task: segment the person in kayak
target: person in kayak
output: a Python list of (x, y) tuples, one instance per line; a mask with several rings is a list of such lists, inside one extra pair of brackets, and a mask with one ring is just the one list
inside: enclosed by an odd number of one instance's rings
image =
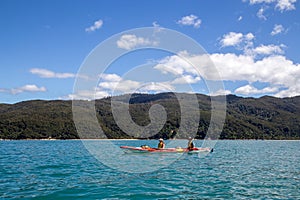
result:
[(188, 142), (188, 148), (187, 146), (188, 150), (191, 150), (189, 151), (193, 150), (194, 147), (193, 138), (189, 137)]
[(158, 148), (161, 148), (159, 149), (163, 148), (162, 149), (165, 148), (165, 144), (162, 138), (159, 139)]

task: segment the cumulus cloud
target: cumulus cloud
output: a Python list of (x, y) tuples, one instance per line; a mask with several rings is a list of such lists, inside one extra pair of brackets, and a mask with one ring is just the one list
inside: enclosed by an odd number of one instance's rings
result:
[(221, 42), (222, 47), (230, 46), (234, 46), (239, 44), (240, 43), (241, 43), (243, 36), (243, 35), (244, 34), (240, 33), (231, 32), (225, 35), (223, 35), (223, 37), (220, 42)]
[[(211, 54), (210, 57), (224, 80), (246, 80), (250, 82), (260, 81), (261, 82), (267, 82), (275, 84), (287, 84), (294, 79), (294, 77), (300, 75), (300, 71), (299, 64), (295, 64), (281, 55), (275, 55), (262, 58), (263, 59), (255, 60), (253, 56), (245, 55), (238, 55), (230, 53), (224, 54), (217, 54)], [(295, 72), (295, 76), (293, 74)]]
[[(225, 53), (227, 54), (218, 53), (210, 54), (209, 58), (213, 62), (208, 62), (203, 55), (193, 55), (185, 53), (185, 58), (197, 66), (197, 70), (193, 67), (189, 63), (175, 55), (163, 58), (154, 68), (161, 71), (163, 73), (170, 73), (178, 76), (173, 83), (180, 83), (181, 81), (187, 83), (195, 83), (200, 80), (200, 76), (207, 80), (238, 81), (247, 81), (250, 86), (238, 88), (235, 92), (241, 94), (256, 94), (271, 93), (277, 96), (284, 97), (289, 96), (300, 95), (300, 64), (296, 64), (282, 55), (278, 55), (277, 53), (282, 53), (280, 46), (270, 45), (266, 46), (262, 45), (254, 49), (257, 54), (262, 54), (263, 56), (258, 59), (254, 56), (245, 54), (237, 55), (233, 53)], [(261, 89), (256, 89), (250, 84), (255, 82), (267, 84), (271, 86)], [(212, 69), (218, 69), (215, 71)]]
[(273, 29), (271, 33), (272, 36), (282, 33), (284, 31), (284, 27), (281, 25), (275, 24)]
[[(300, 95), (299, 85), (300, 75), (300, 64), (295, 64), (290, 60), (281, 55), (274, 55), (265, 57), (259, 60), (255, 60), (252, 56), (243, 55), (227, 54), (212, 54), (211, 57), (218, 70), (220, 73), (223, 80), (228, 80), (232, 81), (237, 80), (248, 81), (249, 83), (254, 82), (268, 83), (274, 88), (276, 87), (285, 88), (273, 95), (282, 97), (287, 96)], [(275, 93), (275, 90), (270, 91)]]
[(276, 93), (274, 96), (279, 97), (288, 97), (299, 96), (300, 94), (299, 95), (300, 91), (299, 93), (300, 89), (300, 82), (298, 81), (297, 85), (292, 86), (285, 90), (282, 90)]
[(46, 90), (46, 88), (44, 87), (38, 87), (37, 85), (31, 84), (27, 84), (29, 85), (25, 85), (21, 87), (12, 89), (11, 92), (12, 94), (16, 94), (26, 92), (45, 92)]
[(250, 5), (257, 4), (270, 4), (274, 3), (275, 4), (275, 8), (282, 12), (284, 11), (288, 11), (296, 9), (295, 6), (295, 4), (297, 0), (250, 0)]
[(186, 53), (188, 52), (179, 52), (178, 55), (176, 55), (168, 56), (158, 61), (158, 64), (153, 68), (160, 71), (165, 74), (168, 73), (170, 73), (179, 76), (186, 74), (188, 74), (197, 75), (198, 73), (194, 66), (186, 60), (184, 59), (187, 55), (188, 59), (192, 59), (192, 56), (188, 54)]
[(39, 87), (36, 85), (32, 84), (28, 84), (20, 87), (10, 89), (0, 88), (0, 93), (9, 93), (14, 95), (26, 92), (34, 93), (35, 92), (45, 92), (48, 90), (44, 87)]
[(279, 45), (273, 45), (275, 44), (265, 45), (261, 44), (260, 46), (256, 47), (254, 47), (253, 40), (255, 37), (252, 33), (245, 34), (233, 32), (231, 32), (227, 34), (224, 34), (220, 41), (220, 45), (223, 47), (232, 46), (236, 48), (238, 50), (243, 50), (245, 55), (255, 56), (258, 55), (269, 55), (282, 54), (284, 53), (283, 48), (287, 47), (283, 44)]
[(156, 27), (160, 27), (160, 26), (157, 21), (154, 21), (152, 24), (152, 26), (158, 28)]
[(285, 52), (281, 48), (286, 46), (282, 44), (278, 46), (279, 45), (275, 45), (271, 44), (272, 45), (261, 45), (253, 49), (253, 51), (255, 54), (268, 55), (278, 54), (282, 54)]
[(30, 68), (30, 73), (37, 75), (43, 78), (73, 78), (77, 75), (70, 73), (56, 73), (52, 71), (46, 69), (40, 68), (32, 68), (31, 70)]
[[(195, 84), (201, 81), (201, 77), (207, 81), (240, 81), (247, 82), (247, 84), (232, 91), (225, 89), (211, 92), (210, 95), (221, 95), (233, 93), (243, 95), (256, 95), (271, 94), (280, 97), (286, 97), (300, 95), (300, 64), (294, 63), (283, 55), (279, 55), (282, 49), (278, 46), (274, 45), (262, 45), (252, 50), (263, 56), (258, 58), (252, 55), (243, 54), (239, 55), (232, 53), (215, 53), (208, 55), (199, 55), (189, 54), (187, 51), (179, 52), (178, 55), (167, 56), (157, 61), (157, 63), (153, 68), (160, 71), (163, 74), (171, 74), (172, 80), (161, 82), (153, 80), (151, 83), (132, 80), (127, 80), (116, 74), (104, 74), (100, 75), (100, 79), (98, 87), (93, 92), (83, 91), (79, 94), (73, 95), (73, 98), (84, 97), (88, 98), (95, 97), (101, 98), (106, 96), (124, 93), (139, 92), (151, 92), (174, 91), (182, 84)], [(268, 85), (268, 87), (255, 87), (252, 83)], [(192, 64), (197, 67), (192, 67)]]
[(221, 89), (223, 90), (219, 90), (215, 92), (211, 92), (210, 95), (211, 96), (227, 95), (232, 94), (233, 93), (229, 90)]
[(110, 90), (114, 92), (129, 93), (134, 91), (140, 87), (141, 85), (141, 83), (137, 81), (127, 80), (121, 80), (118, 82), (112, 82), (108, 81), (99, 83), (99, 87), (105, 89)]
[(183, 75), (179, 77), (174, 79), (171, 83), (174, 84), (191, 84), (199, 82), (202, 79), (198, 76), (194, 76), (190, 74), (187, 74)]
[(60, 98), (63, 99), (80, 100), (92, 100), (104, 98), (110, 96), (110, 94), (106, 91), (100, 91), (96, 89), (94, 90), (85, 90), (77, 91), (77, 93), (70, 94), (66, 96)]
[(128, 50), (134, 49), (134, 48), (142, 46), (147, 46), (149, 45), (154, 46), (158, 44), (158, 42), (156, 41), (152, 41), (146, 38), (135, 36), (137, 35), (131, 34), (124, 34), (126, 35), (122, 35), (120, 39), (117, 42), (117, 46), (120, 48)]
[(271, 3), (275, 1), (273, 0), (250, 0), (250, 4), (254, 4), (265, 3)]
[(175, 91), (175, 88), (168, 82), (149, 82), (151, 83), (146, 83), (141, 86), (138, 90), (138, 92), (144, 93), (155, 92), (166, 92)]
[(245, 39), (249, 41), (254, 39), (254, 35), (251, 33), (249, 33), (244, 36), (245, 38)]
[(202, 22), (201, 19), (198, 18), (198, 16), (191, 14), (192, 15), (185, 16), (181, 18), (181, 19), (177, 21), (177, 24), (188, 26), (193, 26), (195, 28), (199, 28)]
[(101, 81), (104, 81), (117, 82), (121, 81), (122, 79), (119, 75), (115, 74), (104, 74), (104, 73), (99, 76), (99, 77)]
[(34, 93), (35, 92), (45, 92), (48, 90), (44, 87), (39, 87), (36, 85), (32, 84), (28, 84), (20, 87), (9, 89), (0, 88), (0, 92), (5, 93), (9, 93), (14, 95), (26, 92)]
[(281, 11), (295, 10), (296, 9), (294, 4), (295, 4), (297, 0), (278, 0), (276, 4), (275, 8), (279, 9)]
[(125, 93), (129, 93), (134, 91), (141, 86), (142, 83), (141, 83), (137, 81), (130, 80), (126, 80), (122, 79), (123, 78), (116, 74), (101, 74), (100, 77), (99, 85), (98, 85), (101, 90), (108, 90), (112, 92), (118, 92)]
[[(62, 98), (65, 99), (72, 99), (91, 100), (98, 99), (107, 97), (112, 95), (112, 93), (114, 90), (118, 85), (122, 79), (119, 75), (115, 74), (103, 74), (99, 75), (99, 85), (91, 90), (81, 90)], [(128, 91), (129, 89), (128, 87), (124, 92)]]
[[(180, 85), (197, 83), (201, 80), (200, 77), (192, 74), (186, 74), (182, 72), (183, 74), (176, 76), (171, 81), (171, 79), (167, 81), (158, 81), (152, 80), (152, 82), (147, 82), (139, 81), (124, 79), (118, 75), (116, 74), (101, 74), (100, 79), (97, 90), (101, 91), (106, 91), (108, 95), (109, 94), (133, 93), (134, 92), (160, 92), (173, 91), (177, 90), (175, 85)], [(173, 70), (172, 73), (174, 72)]]
[(251, 85), (246, 85), (241, 87), (240, 87), (235, 90), (234, 92), (237, 94), (246, 95), (250, 95), (265, 94), (278, 92), (279, 88), (277, 87), (266, 87), (262, 89), (258, 89)]
[[(98, 87), (93, 90), (83, 90), (79, 91), (76, 93), (67, 95), (67, 96), (60, 98), (63, 99), (69, 99), (76, 100), (74, 99), (87, 100), (92, 100), (99, 99), (111, 96), (116, 95), (127, 93), (131, 93), (135, 92), (139, 93), (160, 92), (165, 92), (174, 91), (175, 89), (170, 83), (166, 82), (155, 82), (143, 83), (135, 81), (129, 80), (122, 80), (119, 82), (111, 82), (107, 81), (105, 82), (101, 82)], [(106, 74), (109, 75), (111, 74)]]
[(157, 33), (162, 31), (163, 29), (164, 28), (160, 26), (157, 21), (154, 21), (152, 24), (152, 25), (155, 29), (154, 32)]
[(266, 16), (264, 14), (265, 8), (262, 7), (262, 9), (261, 7), (257, 13), (257, 16), (258, 18), (263, 20), (267, 20)]
[(251, 33), (244, 34), (242, 33), (230, 32), (228, 33), (223, 35), (223, 36), (220, 41), (220, 45), (223, 47), (232, 46), (237, 47), (243, 49), (247, 48), (250, 46), (252, 46), (252, 40), (254, 39), (254, 35)]
[(95, 21), (93, 25), (85, 29), (86, 32), (91, 32), (96, 31), (96, 30), (101, 28), (103, 26), (103, 22), (100, 18), (100, 20)]

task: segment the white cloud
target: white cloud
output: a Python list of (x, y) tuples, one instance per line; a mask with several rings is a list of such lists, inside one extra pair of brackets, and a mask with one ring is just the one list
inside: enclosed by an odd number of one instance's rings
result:
[(265, 3), (271, 3), (275, 1), (276, 0), (250, 0), (250, 4), (254, 4)]
[(153, 27), (160, 27), (160, 25), (156, 22), (158, 21), (154, 21), (152, 24)]
[(246, 95), (263, 94), (274, 93), (278, 91), (280, 89), (277, 87), (266, 87), (262, 89), (258, 89), (251, 85), (246, 85), (241, 87), (240, 87), (235, 90), (234, 92), (237, 94)]
[(108, 82), (101, 82), (99, 85), (100, 88), (107, 89), (113, 91), (115, 94), (116, 92), (127, 93), (134, 92), (136, 90), (141, 86), (141, 83), (137, 81), (127, 80), (122, 80), (118, 82), (112, 82), (106, 81)]
[[(122, 80), (119, 82), (111, 82), (107, 81), (105, 82), (101, 82), (98, 87), (93, 90), (83, 90), (73, 94), (68, 94), (70, 95), (60, 98), (63, 99), (72, 99), (91, 100), (103, 98), (110, 96), (123, 94), (126, 93), (132, 93), (136, 92), (140, 93), (159, 92), (165, 92), (174, 91), (175, 89), (172, 85), (166, 82), (157, 82), (143, 83), (130, 80)], [(106, 75), (110, 76), (110, 73)]]
[(296, 9), (295, 6), (295, 4), (297, 0), (250, 0), (250, 5), (257, 4), (268, 4), (275, 3), (275, 8), (281, 11), (281, 12), (286, 11), (288, 11)]
[(251, 33), (249, 33), (245, 35), (245, 39), (248, 41), (250, 41), (254, 39), (256, 37)]
[(30, 71), (31, 73), (39, 76), (43, 78), (73, 78), (77, 75), (70, 73), (56, 73), (52, 71), (46, 69), (38, 68), (34, 68), (30, 69)]
[(117, 92), (125, 93), (129, 93), (134, 91), (140, 87), (142, 83), (135, 81), (130, 80), (126, 80), (122, 79), (123, 78), (116, 74), (101, 74), (100, 77), (100, 81), (99, 85), (98, 85), (101, 91), (103, 90), (108, 91), (116, 93)]
[(182, 75), (182, 76), (175, 79), (170, 83), (174, 84), (191, 84), (199, 82), (202, 79), (198, 76), (195, 76), (188, 74), (184, 75)]
[[(195, 65), (197, 69), (177, 55), (169, 56), (162, 59), (154, 68), (161, 71), (163, 73), (171, 73), (177, 77), (172, 84), (179, 83), (195, 83), (200, 80), (198, 77), (200, 76), (207, 80), (239, 81), (247, 81), (249, 84), (255, 82), (262, 83), (266, 83), (271, 86), (260, 90), (247, 87), (241, 88), (235, 91), (241, 93), (244, 91), (243, 95), (248, 89), (248, 93), (255, 94), (272, 93), (276, 96), (287, 96), (300, 95), (300, 64), (295, 64), (282, 55), (278, 55), (277, 53), (282, 53), (280, 46), (272, 45), (268, 45), (266, 46), (262, 45), (254, 49), (256, 53), (263, 56), (258, 60), (255, 56), (246, 54), (238, 55), (231, 53), (222, 54), (222, 53), (209, 54), (212, 64), (202, 55), (192, 55), (185, 53), (184, 58), (188, 60)], [(215, 67), (216, 71), (213, 70)]]
[[(209, 95), (221, 95), (233, 93), (245, 95), (256, 95), (271, 94), (275, 96), (282, 97), (300, 95), (300, 64), (296, 64), (282, 55), (278, 55), (282, 50), (280, 46), (272, 45), (260, 45), (259, 47), (252, 49), (256, 54), (263, 55), (258, 59), (252, 55), (243, 54), (239, 55), (231, 53), (221, 54), (223, 53), (216, 53), (208, 55), (193, 55), (185, 51), (181, 52), (177, 55), (167, 56), (158, 61), (154, 68), (162, 73), (170, 74), (175, 79), (164, 82), (155, 81), (150, 83), (141, 82), (133, 80), (126, 80), (116, 74), (101, 74), (98, 87), (92, 92), (85, 91), (73, 96), (77, 98), (82, 97), (90, 98), (95, 96), (99, 98), (111, 95), (136, 92), (153, 92), (174, 91), (184, 84), (193, 84), (201, 81), (200, 75), (207, 81), (219, 80), (228, 81), (245, 81), (249, 84), (238, 88), (234, 91), (224, 90), (218, 90)], [(251, 84), (255, 82), (258, 84), (262, 83), (270, 86), (258, 89)], [(252, 35), (248, 35), (248, 39), (252, 39)], [(192, 66), (193, 63), (197, 69)], [(213, 68), (217, 69), (214, 72)], [(208, 59), (212, 61), (211, 63)]]
[(86, 32), (92, 32), (96, 30), (101, 28), (103, 26), (103, 22), (100, 18), (100, 20), (95, 21), (93, 25), (85, 29)]
[(282, 54), (285, 52), (282, 49), (282, 47), (286, 47), (283, 45), (279, 45), (281, 46), (275, 45), (271, 44), (273, 45), (261, 45), (253, 49), (253, 52), (256, 54), (270, 55), (277, 54)]
[(273, 29), (271, 33), (272, 36), (282, 33), (284, 31), (284, 27), (281, 25), (275, 24)]
[(267, 20), (266, 16), (264, 14), (265, 8), (260, 8), (258, 12), (257, 11), (257, 16), (258, 18), (263, 20)]
[(44, 87), (39, 87), (33, 84), (29, 84), (18, 88), (14, 88), (10, 90), (7, 90), (12, 94), (17, 94), (25, 92), (45, 92), (46, 90), (46, 88)]
[(195, 28), (199, 28), (202, 22), (201, 19), (197, 18), (199, 17), (192, 14), (191, 15), (182, 17), (181, 19), (177, 21), (177, 25), (178, 24), (189, 26), (193, 26)]
[(166, 82), (151, 82), (149, 83), (143, 84), (138, 90), (138, 92), (144, 93), (153, 92), (166, 92), (175, 91), (175, 89), (170, 83)]
[(154, 32), (157, 33), (162, 31), (163, 29), (164, 28), (160, 26), (157, 21), (154, 21), (152, 24), (152, 25), (154, 28)]
[(281, 11), (295, 10), (296, 9), (294, 4), (295, 4), (297, 0), (278, 0), (276, 5), (275, 8), (279, 9)]
[(298, 84), (290, 87), (288, 89), (284, 90), (282, 90), (276, 93), (274, 96), (279, 97), (288, 97), (299, 96), (300, 94), (300, 83), (298, 80)]
[(215, 92), (210, 93), (209, 95), (213, 96), (226, 95), (232, 94), (233, 93), (229, 90), (225, 90), (221, 89), (223, 90), (219, 90)]
[(292, 96), (296, 94), (300, 95), (300, 89), (299, 85), (300, 75), (300, 64), (295, 64), (291, 61), (280, 55), (275, 55), (269, 56), (259, 60), (255, 60), (254, 57), (247, 55), (223, 54), (212, 54), (211, 57), (221, 76), (223, 80), (236, 81), (240, 80), (243, 81), (254, 82), (269, 83), (272, 88), (279, 86), (287, 89), (283, 89), (273, 95), (278, 96)]
[(231, 33), (229, 33), (225, 35), (223, 35), (223, 37), (220, 42), (221, 42), (222, 47), (230, 46), (234, 46), (239, 44), (241, 43), (243, 38), (243, 34), (241, 33), (229, 32)]
[(131, 34), (124, 34), (126, 35), (122, 35), (120, 39), (117, 41), (117, 45), (118, 47), (123, 49), (130, 50), (140, 46), (147, 46), (149, 45), (154, 46), (158, 44), (158, 42), (156, 41), (151, 41), (148, 39), (147, 38), (139, 37), (135, 35)]
[(251, 33), (249, 33), (245, 35), (241, 33), (231, 32), (227, 33), (229, 34), (224, 34), (221, 40), (220, 39), (220, 43), (222, 47), (232, 46), (239, 47), (240, 49), (241, 45), (243, 49), (244, 48), (252, 45), (252, 40), (254, 39), (254, 35)]
[(200, 77), (194, 75), (186, 74), (176, 76), (173, 80), (165, 81), (157, 81), (153, 80), (152, 82), (143, 82), (131, 80), (126, 80), (115, 74), (102, 74), (101, 77), (98, 87), (99, 92), (100, 91), (105, 91), (109, 94), (120, 94), (124, 93), (143, 92), (158, 92), (175, 91), (176, 89), (175, 85), (191, 84), (196, 83), (200, 81)]
[[(282, 97), (300, 95), (300, 64), (296, 64), (279, 53), (283, 53), (283, 45), (272, 45), (262, 45), (251, 49), (253, 54), (243, 54), (239, 55), (232, 53), (216, 53), (208, 55), (196, 55), (190, 54), (186, 51), (180, 52), (176, 55), (169, 56), (165, 57), (158, 61), (154, 68), (164, 74), (170, 74), (174, 79), (164, 82), (156, 82), (148, 83), (131, 80), (126, 80), (116, 74), (101, 74), (100, 81), (96, 93), (97, 98), (115, 94), (138, 92), (169, 91), (174, 91), (184, 84), (193, 84), (201, 81), (200, 76), (209, 81), (217, 80), (230, 81), (245, 81), (249, 83), (232, 91), (226, 90), (219, 90), (209, 95), (217, 95), (233, 93), (247, 95), (259, 94), (257, 95), (267, 94), (271, 94), (275, 96)], [(256, 88), (251, 84), (255, 82), (267, 84), (270, 86), (260, 89)], [(252, 34), (243, 35), (243, 40), (251, 40), (255, 37)], [(95, 94), (86, 92), (87, 93), (80, 96), (90, 96)], [(258, 58), (254, 55), (260, 55)], [(198, 68), (193, 67), (194, 64)], [(216, 71), (213, 70), (215, 67)]]
[(100, 76), (100, 80), (104, 81), (117, 82), (121, 81), (122, 79), (119, 75), (115, 74), (101, 74)]
[(92, 90), (85, 90), (79, 91), (76, 93), (67, 95), (66, 97), (62, 97), (62, 99), (80, 100), (91, 100), (104, 98), (110, 96), (110, 94), (106, 91), (102, 91), (95, 89), (94, 91)]
[(263, 45), (263, 44), (257, 47), (254, 47), (253, 41), (255, 37), (252, 33), (245, 34), (239, 33), (231, 32), (229, 33), (222, 36), (224, 37), (220, 40), (220, 44), (222, 47), (233, 46), (238, 50), (243, 50), (245, 55), (255, 56), (258, 55), (267, 55), (282, 54), (284, 53), (283, 48), (287, 46), (282, 44), (280, 45), (272, 45), (274, 44), (267, 45)]
[[(275, 60), (275, 58), (280, 59), (277, 57), (268, 57), (261, 60), (255, 61), (252, 56), (244, 55), (238, 55), (230, 53), (225, 54), (221, 54), (215, 53), (217, 54), (211, 54), (211, 58), (214, 64), (220, 73), (223, 80), (229, 80), (233, 81), (242, 80), (246, 80), (250, 82), (261, 81), (263, 82), (268, 79), (267, 77), (271, 71), (273, 71), (277, 65), (273, 60)], [(274, 75), (274, 71), (273, 73), (270, 74)]]
[[(215, 76), (215, 74), (211, 74), (211, 72), (210, 68), (212, 63), (209, 56), (206, 54), (196, 55), (190, 54), (186, 51), (181, 51), (183, 52), (180, 52), (176, 55), (168, 56), (158, 61), (158, 64), (153, 68), (160, 71), (165, 74), (171, 74), (178, 78), (176, 83), (179, 83), (179, 79), (180, 80), (185, 83), (190, 82), (194, 82), (194, 83), (200, 80), (200, 75), (206, 74), (204, 75), (211, 76), (209, 75)], [(203, 67), (198, 67), (201, 66)], [(185, 81), (183, 80), (186, 79)]]

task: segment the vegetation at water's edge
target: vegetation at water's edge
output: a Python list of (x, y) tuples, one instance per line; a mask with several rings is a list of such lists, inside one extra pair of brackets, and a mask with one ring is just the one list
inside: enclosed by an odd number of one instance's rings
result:
[[(300, 139), (300, 97), (284, 98), (278, 98), (266, 96), (259, 98), (244, 98), (231, 95), (227, 95), (227, 110), (225, 124), (219, 139)], [(35, 100), (11, 104), (0, 104), (0, 138), (5, 139), (44, 139), (48, 138), (63, 139), (74, 139), (79, 138), (74, 124), (72, 110), (72, 101), (65, 101), (57, 100), (49, 101)], [(176, 96), (172, 93), (162, 93), (160, 94), (135, 94), (131, 96), (129, 110), (133, 121), (138, 125), (145, 126), (150, 123), (149, 114), (149, 108), (155, 104), (160, 104), (165, 108), (167, 115), (167, 120), (162, 129), (156, 134), (148, 137), (151, 138), (185, 138), (189, 136), (189, 132), (188, 127), (185, 133), (178, 133), (180, 125), (180, 107)], [(106, 138), (141, 138), (141, 135), (134, 133), (127, 134), (123, 132), (115, 121), (111, 109), (111, 98), (105, 98), (96, 101), (95, 106), (97, 118)], [(210, 123), (211, 111), (210, 97), (205, 95), (197, 94), (200, 111), (200, 116), (199, 125), (196, 138), (201, 139), (205, 137)], [(86, 120), (89, 119), (82, 115), (82, 120), (85, 125), (86, 134), (82, 137), (89, 138), (100, 138)], [(120, 104), (126, 96), (119, 96)], [(189, 115), (198, 114), (190, 112)]]

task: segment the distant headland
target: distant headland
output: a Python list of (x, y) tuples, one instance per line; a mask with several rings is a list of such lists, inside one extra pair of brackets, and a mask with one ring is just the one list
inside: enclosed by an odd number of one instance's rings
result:
[[(218, 139), (255, 139), (296, 140), (300, 139), (300, 96), (288, 98), (278, 98), (267, 96), (256, 98), (245, 98), (232, 95), (226, 95), (227, 107), (225, 124), (221, 133)], [(0, 104), (0, 139), (79, 139), (73, 119), (71, 100), (52, 100), (48, 101), (40, 100), (32, 100), (11, 104)], [(188, 135), (181, 135), (179, 137), (177, 132), (180, 125), (180, 107), (178, 102), (174, 93), (161, 93), (157, 94), (132, 94), (130, 100), (130, 105), (129, 110), (133, 121), (137, 124), (144, 126), (150, 123), (149, 114), (149, 108), (154, 104), (159, 104), (163, 106), (167, 113), (167, 119), (162, 129), (156, 134), (148, 138), (142, 139), (152, 139), (163, 138), (167, 139), (188, 137)], [(141, 139), (140, 135), (129, 135), (122, 131), (117, 125), (112, 114), (111, 105), (111, 97), (95, 100), (95, 108), (97, 117), (99, 124), (107, 139)], [(200, 115), (199, 126), (195, 138), (200, 139), (205, 138), (210, 123), (211, 111), (210, 97), (202, 94), (197, 94), (199, 105)], [(92, 133), (86, 135), (87, 140), (95, 138)], [(121, 102), (122, 96), (119, 97)]]

